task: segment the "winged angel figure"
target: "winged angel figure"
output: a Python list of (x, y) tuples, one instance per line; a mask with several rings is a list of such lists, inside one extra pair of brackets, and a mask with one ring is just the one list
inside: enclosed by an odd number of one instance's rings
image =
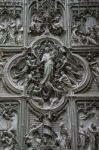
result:
[(27, 93), (31, 95), (31, 94), (36, 96), (43, 97), (42, 99), (49, 99), (50, 95), (52, 95), (52, 97), (59, 97), (64, 91), (65, 93), (79, 85), (79, 84), (82, 80), (84, 78), (83, 67), (70, 51), (65, 47), (58, 46), (49, 42), (46, 43), (48, 44), (44, 43), (43, 46), (39, 45), (35, 45), (33, 51), (30, 47), (26, 52), (23, 53), (22, 57), (18, 59), (18, 60), (13, 66), (12, 77), (14, 82), (19, 85), (24, 86), (24, 93)]

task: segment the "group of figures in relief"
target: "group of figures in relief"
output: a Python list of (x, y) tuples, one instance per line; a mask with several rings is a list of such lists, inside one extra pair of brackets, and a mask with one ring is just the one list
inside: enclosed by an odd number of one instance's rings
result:
[[(56, 14), (53, 18), (52, 17), (50, 21), (49, 19), (50, 17), (51, 16), (47, 16), (45, 17), (49, 17), (48, 20), (48, 24), (46, 21), (45, 23), (45, 18), (41, 18), (40, 20), (40, 18), (37, 14), (33, 14), (31, 23), (30, 28), (30, 33), (34, 35), (39, 35), (43, 33), (43, 34), (46, 33), (46, 34), (51, 33), (55, 35), (61, 35), (63, 32), (64, 31), (63, 26), (63, 22), (61, 18), (61, 15), (57, 13), (55, 13)], [(46, 19), (47, 21), (47, 18)]]
[(80, 12), (78, 16), (77, 13), (75, 16), (75, 13), (73, 18), (74, 20), (74, 25), (72, 27), (72, 45), (75, 46), (79, 46), (86, 45), (84, 46), (93, 45), (99, 46), (99, 24), (95, 14), (91, 14), (94, 12), (90, 10), (85, 10), (85, 11), (81, 13)]
[(19, 145), (16, 137), (16, 116), (15, 118), (16, 114), (16, 107), (17, 107), (15, 103), (15, 105), (7, 104), (0, 104), (0, 149), (3, 150), (17, 150), (19, 149)]
[(67, 93), (72, 91), (74, 88), (78, 87), (84, 78), (85, 75), (83, 71), (84, 69), (82, 65), (72, 53), (65, 47), (59, 46), (54, 43), (53, 42), (48, 40), (44, 40), (44, 41), (37, 45), (34, 45), (33, 50), (30, 47), (25, 53), (24, 52), (22, 57), (17, 60), (17, 63), (13, 64), (12, 68), (12, 72), (11, 76), (14, 83), (18, 86), (24, 86), (23, 90), (25, 95), (29, 95), (32, 97), (33, 95), (34, 102), (37, 102), (40, 106), (44, 107), (49, 100), (50, 102), (50, 106), (48, 107), (52, 107), (55, 103), (53, 102), (58, 103), (59, 100), (61, 100), (63, 93)]
[(43, 123), (35, 124), (33, 124), (31, 128), (27, 134), (25, 136), (27, 148), (27, 150), (36, 150), (34, 149), (41, 150), (39, 149), (46, 150), (44, 149), (50, 150), (48, 149), (55, 150), (53, 149), (58, 150), (71, 150), (71, 135), (70, 131), (66, 128), (63, 122), (62, 121), (59, 125), (59, 127), (57, 132), (53, 130), (52, 124), (52, 120), (48, 119), (49, 118), (44, 118), (43, 121)]
[[(23, 90), (23, 96), (29, 98), (30, 102), (32, 98), (33, 103), (32, 107), (35, 108), (35, 105), (39, 113), (47, 111), (48, 115), (33, 122), (32, 126), (29, 130), (24, 137), (26, 144), (26, 150), (71, 150), (71, 142), (72, 144), (71, 132), (66, 128), (65, 123), (61, 121), (56, 131), (53, 126), (53, 122), (54, 118), (50, 113), (57, 108), (61, 108), (61, 102), (67, 101), (64, 96), (69, 93), (72, 94), (75, 89), (78, 89), (86, 77), (86, 72), (84, 69), (83, 61), (77, 55), (72, 53), (70, 49), (68, 49), (64, 46), (60, 46), (58, 42), (54, 41), (48, 38), (42, 40), (38, 40), (36, 44), (34, 43), (33, 47), (34, 48), (30, 47), (17, 58), (19, 59), (15, 59), (10, 72), (10, 79), (13, 84), (18, 88)], [(43, 8), (44, 5), (42, 5), (41, 10), (37, 8), (32, 14), (30, 22), (29, 33), (34, 36), (51, 33), (55, 36), (60, 35), (64, 32), (63, 14), (60, 10), (58, 6), (55, 10), (48, 7)], [(86, 16), (81, 16), (75, 20), (75, 24), (72, 29), (72, 40), (74, 45), (86, 45), (93, 44), (99, 46), (99, 40), (98, 31), (99, 27), (95, 18), (87, 11)], [(20, 45), (22, 40), (23, 28), (20, 22), (20, 18), (6, 17), (1, 21), (0, 28), (0, 44), (12, 43)], [(98, 150), (99, 146), (98, 142), (99, 140), (99, 127), (94, 123), (92, 123), (85, 129), (83, 125), (80, 125), (79, 132), (79, 150)], [(12, 125), (9, 129), (5, 129), (0, 131), (1, 144), (3, 150), (14, 150), (19, 149), (18, 141), (16, 139), (16, 131)], [(93, 77), (98, 81), (99, 71), (98, 60), (92, 60), (92, 62), (88, 56), (89, 65), (91, 69)], [(12, 120), (13, 115), (14, 111), (11, 107), (9, 109), (5, 107), (5, 108), (2, 112), (2, 117), (6, 120)], [(4, 13), (6, 14), (6, 10)]]
[(99, 58), (96, 57), (96, 53), (90, 53), (90, 51), (86, 58), (89, 64), (89, 65), (91, 72), (93, 80), (97, 85), (98, 90), (99, 88)]
[(94, 101), (90, 101), (92, 102), (90, 102), (80, 103), (79, 107), (80, 106), (78, 110), (80, 111), (78, 111), (79, 125), (80, 123), (79, 128), (79, 134), (78, 132), (79, 136), (78, 139), (79, 143), (78, 141), (79, 145), (78, 146), (80, 150), (98, 150), (99, 148), (99, 123), (98, 125), (99, 117), (99, 103)]
[(63, 15), (61, 4), (60, 2), (54, 1), (52, 0), (51, 2), (47, 1), (46, 2), (44, 1), (34, 3), (34, 4), (31, 9), (31, 16), (30, 25), (29, 30), (30, 28), (30, 33), (34, 36), (40, 35), (43, 34), (48, 34), (50, 33), (56, 36), (57, 34), (57, 36), (62, 35), (65, 30), (64, 31)]
[(98, 127), (95, 123), (91, 123), (87, 128), (88, 129), (84, 129), (84, 126), (82, 125), (80, 125), (79, 134), (79, 144), (80, 150), (98, 150), (99, 148), (99, 125)]
[(16, 45), (14, 44), (19, 45), (23, 44), (22, 43), (23, 35), (23, 27), (22, 25), (20, 16), (18, 14), (14, 14), (14, 11), (12, 12), (9, 11), (11, 10), (5, 9), (1, 11), (2, 13), (0, 17), (0, 22), (1, 20), (0, 25), (0, 44), (11, 44)]

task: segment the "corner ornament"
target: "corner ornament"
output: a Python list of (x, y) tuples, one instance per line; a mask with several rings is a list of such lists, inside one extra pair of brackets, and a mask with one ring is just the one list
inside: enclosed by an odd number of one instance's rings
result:
[[(35, 97), (35, 101), (37, 101), (39, 97), (39, 105), (43, 105), (43, 100), (44, 100), (48, 99), (52, 94), (52, 100), (54, 96), (55, 97), (59, 97), (58, 98), (65, 93), (66, 94), (71, 92), (76, 93), (84, 89), (88, 84), (90, 80), (90, 71), (87, 62), (80, 56), (76, 54), (73, 54), (70, 49), (66, 48), (66, 47), (61, 45), (59, 42), (52, 39), (47, 38), (45, 39), (41, 39), (35, 42), (31, 47), (27, 48), (27, 50), (20, 54), (13, 56), (6, 64), (4, 70), (4, 81), (8, 88), (9, 88), (13, 91), (20, 94), (27, 95)], [(53, 107), (51, 106), (55, 104), (50, 100), (51, 102), (49, 107)]]

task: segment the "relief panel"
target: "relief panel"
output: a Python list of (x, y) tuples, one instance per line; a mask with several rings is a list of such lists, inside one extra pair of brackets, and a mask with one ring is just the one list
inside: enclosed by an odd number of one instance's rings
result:
[(28, 31), (29, 37), (29, 43), (38, 36), (45, 35), (51, 35), (59, 38), (63, 38), (64, 36), (65, 30), (64, 9), (65, 11), (64, 3), (63, 1), (59, 2), (61, 1), (54, 0), (48, 1), (50, 0), (36, 0), (31, 3), (30, 2), (29, 9), (29, 17), (30, 15), (28, 22), (29, 22), (28, 27), (29, 33)]
[(79, 4), (72, 5), (71, 10), (72, 8), (72, 15), (71, 32), (71, 45), (74, 46), (99, 46), (99, 4), (98, 2), (96, 7), (92, 2), (91, 6), (90, 3), (77, 3)]
[(17, 137), (18, 135), (17, 131), (18, 127), (18, 104), (15, 102), (0, 102), (0, 150), (19, 150), (20, 147), (19, 144)]
[(98, 102), (94, 100), (94, 101), (78, 102), (77, 105), (78, 121), (78, 149), (81, 150), (98, 150), (99, 148), (99, 102)]
[(73, 54), (70, 50), (60, 43), (54, 39), (53, 39), (46, 37), (36, 41), (31, 47), (27, 48), (27, 50), (21, 54), (16, 55), (10, 59), (9, 59), (7, 64), (5, 65), (4, 72), (4, 80), (7, 86), (13, 91), (22, 94), (22, 90), (23, 91), (23, 95), (29, 95), (39, 97), (36, 95), (42, 95), (47, 98), (52, 92), (54, 97), (55, 96), (61, 95), (65, 92), (66, 93), (73, 91), (74, 93), (78, 92), (88, 85), (89, 82), (91, 77), (89, 68), (88, 64), (85, 59), (84, 59), (80, 56), (76, 54)]
[(22, 16), (23, 18), (22, 13), (23, 13), (22, 11), (22, 7), (21, 5), (23, 4), (18, 3), (17, 5), (17, 2), (12, 4), (12, 5), (8, 3), (4, 2), (6, 3), (3, 3), (3, 6), (1, 2), (0, 8), (0, 45), (3, 46), (22, 46), (23, 40), (23, 31), (24, 33), (23, 26), (23, 21)]
[[(0, 92), (0, 97), (5, 95), (6, 99), (9, 94), (12, 97), (14, 96), (21, 99), (20, 105), (21, 106), (19, 111), (17, 102), (9, 100), (7, 101), (0, 101), (0, 150), (78, 150), (99, 150), (99, 102), (94, 100), (78, 101), (75, 110), (75, 100), (79, 95), (83, 98), (83, 95), (89, 99), (90, 94), (88, 95), (85, 93), (93, 81), (97, 84), (97, 92), (99, 88), (99, 59), (94, 52), (92, 54), (86, 50), (88, 55), (84, 55), (80, 56), (80, 51), (76, 53), (72, 52), (73, 49), (69, 45), (70, 40), (73, 47), (78, 46), (78, 48), (89, 47), (97, 47), (98, 50), (99, 42), (99, 2), (96, 7), (94, 2), (90, 1), (90, 2), (82, 0), (39, 0), (20, 0), (14, 1), (0, 1), (0, 44), (2, 52), (0, 54), (0, 80), (9, 92), (10, 94)], [(71, 28), (70, 26), (70, 20), (69, 16), (72, 10), (72, 21)], [(28, 47), (21, 48), (23, 44), (23, 36), (24, 38), (24, 45), (29, 44)], [(12, 50), (9, 54), (10, 47)], [(14, 48), (17, 50), (13, 53)], [(17, 51), (19, 48), (22, 52)], [(71, 30), (71, 40), (70, 37), (70, 32)], [(75, 148), (77, 144), (78, 149)], [(71, 10), (68, 10), (70, 6)], [(1, 82), (0, 87), (1, 89)]]
[(99, 2), (98, 0), (71, 0), (69, 1), (73, 4), (78, 3), (88, 5), (89, 4), (93, 4), (91, 3), (96, 4)]
[(66, 103), (66, 105), (63, 110), (55, 112), (53, 112), (49, 110), (45, 112), (42, 111), (42, 113), (33, 113), (33, 111), (35, 112), (32, 108), (31, 112), (29, 107), (29, 111), (28, 115), (29, 121), (28, 130), (25, 136), (25, 141), (27, 149), (28, 150), (36, 149), (49, 150), (49, 149), (54, 150), (60, 150), (62, 149), (71, 150), (71, 130), (69, 125), (68, 116), (68, 107), (67, 109), (68, 103)]
[(91, 70), (92, 81), (96, 83), (98, 91), (99, 89), (99, 57), (97, 57), (97, 54), (93, 52), (94, 53), (91, 53), (89, 52), (86, 58), (87, 62), (88, 60), (90, 70)]

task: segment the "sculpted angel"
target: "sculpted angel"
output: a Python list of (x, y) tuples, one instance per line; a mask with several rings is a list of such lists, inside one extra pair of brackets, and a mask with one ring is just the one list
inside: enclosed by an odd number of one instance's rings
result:
[(64, 30), (63, 23), (61, 16), (62, 15), (57, 14), (59, 15), (54, 16), (56, 17), (51, 21), (51, 27), (50, 32), (51, 32), (56, 35), (61, 34), (62, 34)]
[(69, 78), (65, 73), (64, 71), (61, 71), (61, 77), (59, 79), (60, 83), (61, 82), (64, 89), (66, 91), (71, 88), (71, 90), (73, 86)]
[(78, 61), (75, 59), (74, 58), (72, 54), (73, 53), (69, 51), (71, 50), (67, 50), (65, 46), (64, 49), (67, 51), (63, 52), (64, 54), (61, 61), (61, 65), (58, 69), (58, 71), (61, 76), (59, 80), (59, 82), (60, 80), (62, 84), (63, 82), (64, 87), (72, 88), (76, 85), (78, 85), (79, 81), (83, 78), (83, 74), (81, 66), (80, 66)]
[(42, 32), (42, 28), (41, 28), (43, 23), (41, 19), (35, 14), (33, 15), (33, 19), (31, 23), (30, 28), (31, 32), (35, 34), (40, 34)]
[[(32, 52), (30, 56), (27, 51), (25, 53), (24, 51), (22, 58), (18, 60), (17, 65), (16, 64), (12, 66), (14, 67), (12, 68), (16, 67), (16, 72), (14, 72), (13, 77), (13, 79), (15, 79), (17, 83), (22, 80), (24, 80), (23, 83), (27, 80), (25, 79), (28, 78), (31, 71), (32, 71), (37, 67), (36, 62), (36, 55)], [(31, 51), (31, 48), (28, 48), (28, 51)]]

